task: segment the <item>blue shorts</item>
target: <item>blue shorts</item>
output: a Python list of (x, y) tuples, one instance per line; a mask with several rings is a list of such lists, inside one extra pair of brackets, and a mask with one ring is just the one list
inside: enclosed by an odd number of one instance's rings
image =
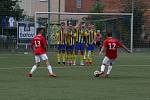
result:
[(95, 48), (94, 44), (88, 44), (87, 50), (90, 51), (94, 51)]
[(68, 51), (73, 51), (74, 49), (74, 45), (70, 46), (67, 46), (66, 49)]
[(57, 47), (58, 50), (65, 50), (66, 48), (66, 44), (58, 44)]
[(84, 43), (77, 43), (75, 46), (75, 50), (85, 51), (84, 50)]

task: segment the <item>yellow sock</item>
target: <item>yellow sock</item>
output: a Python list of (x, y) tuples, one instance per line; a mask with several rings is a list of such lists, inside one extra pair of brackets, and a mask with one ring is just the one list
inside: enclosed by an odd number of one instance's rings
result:
[(80, 62), (84, 63), (83, 62), (84, 58), (84, 55), (80, 55)]
[(94, 50), (92, 53), (91, 51), (90, 61), (92, 64), (93, 60), (93, 55), (95, 55), (95, 54)]
[(67, 54), (67, 62), (71, 61), (70, 60), (70, 54)]
[(88, 52), (87, 50), (86, 57), (86, 61), (87, 63), (89, 58), (88, 57)]
[(57, 56), (57, 62), (60, 62), (60, 53), (58, 53)]
[(62, 59), (64, 63), (66, 60), (65, 53), (62, 53)]
[(76, 54), (72, 54), (74, 55), (74, 61), (75, 63), (77, 59), (77, 55)]

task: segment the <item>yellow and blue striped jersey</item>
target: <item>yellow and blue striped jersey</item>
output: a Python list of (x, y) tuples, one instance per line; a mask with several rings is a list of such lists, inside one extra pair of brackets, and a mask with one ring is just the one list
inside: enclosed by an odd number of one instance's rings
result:
[(71, 45), (70, 46), (75, 44), (75, 34), (76, 36), (75, 31), (69, 30), (71, 31), (67, 31), (67, 37), (66, 35), (67, 41), (67, 45)]
[(87, 33), (88, 34), (87, 37), (87, 43), (89, 44), (93, 44), (94, 41), (97, 33), (96, 32), (95, 30), (88, 30)]
[(57, 45), (58, 44), (65, 44), (66, 42), (66, 31), (64, 30), (59, 30), (56, 34)]

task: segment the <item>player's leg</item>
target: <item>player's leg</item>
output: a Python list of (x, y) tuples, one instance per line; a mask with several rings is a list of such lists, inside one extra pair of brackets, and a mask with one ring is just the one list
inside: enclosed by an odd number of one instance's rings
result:
[(33, 72), (36, 70), (39, 65), (40, 61), (40, 56), (36, 55), (35, 56), (35, 66), (34, 64), (28, 75), (30, 77), (32, 77)]
[(110, 75), (112, 68), (112, 63), (114, 62), (114, 58), (113, 60), (110, 60), (110, 64), (109, 64), (105, 77), (108, 77)]
[(81, 44), (80, 47), (80, 65), (84, 65), (84, 50), (85, 52), (84, 44)]
[(84, 56), (85, 54), (85, 59), (84, 57), (85, 61), (85, 64), (88, 65), (89, 63), (89, 50), (87, 49), (86, 48), (85, 52)]
[(65, 50), (62, 50), (62, 62), (65, 66), (66, 60), (65, 54), (66, 56)]
[(66, 48), (67, 58), (67, 65), (71, 64), (70, 63), (70, 57), (69, 46), (67, 44)]
[(46, 54), (43, 54), (40, 56), (43, 61), (44, 61), (47, 66), (48, 71), (49, 75), (50, 76), (55, 77), (57, 76), (53, 73), (51, 65), (49, 63), (48, 58)]
[(93, 43), (91, 46), (91, 49), (89, 53), (89, 64), (92, 65), (93, 63), (93, 58), (95, 51), (94, 52), (95, 48)]
[(76, 45), (75, 43), (75, 49), (74, 53), (75, 51), (74, 60), (74, 65), (76, 65), (77, 57), (78, 54), (80, 50), (80, 46), (78, 42)]
[(62, 48), (62, 62), (65, 66), (66, 60), (66, 45), (64, 44)]
[(102, 62), (101, 68), (100, 71), (99, 75), (100, 73), (100, 75), (104, 74), (105, 69), (108, 65), (109, 67), (110, 61), (110, 59), (109, 58), (105, 56)]
[(71, 64), (74, 65), (74, 58), (75, 60), (74, 53), (74, 45), (72, 45), (71, 48)]
[(61, 51), (61, 47), (59, 43), (57, 46), (57, 61), (59, 65), (60, 63)]
[(86, 55), (85, 53), (86, 57), (86, 62), (85, 60), (87, 66), (89, 63), (91, 53), (90, 46), (89, 44), (88, 47), (86, 49)]

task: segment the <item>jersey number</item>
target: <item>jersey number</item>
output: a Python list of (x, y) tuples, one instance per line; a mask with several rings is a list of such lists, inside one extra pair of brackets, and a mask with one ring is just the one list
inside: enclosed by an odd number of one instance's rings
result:
[(34, 41), (35, 43), (35, 47), (40, 47), (41, 46), (41, 42), (37, 40), (38, 41)]
[(116, 49), (116, 43), (109, 43), (108, 46), (109, 44), (109, 49), (112, 50)]

